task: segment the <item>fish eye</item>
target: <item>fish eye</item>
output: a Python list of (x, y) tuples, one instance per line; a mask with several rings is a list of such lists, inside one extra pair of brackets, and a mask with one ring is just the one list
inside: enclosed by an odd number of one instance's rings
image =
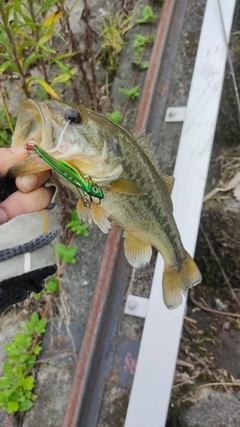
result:
[(66, 121), (71, 123), (72, 124), (80, 124), (81, 122), (81, 117), (79, 111), (77, 109), (73, 109), (71, 108), (66, 111), (64, 116)]

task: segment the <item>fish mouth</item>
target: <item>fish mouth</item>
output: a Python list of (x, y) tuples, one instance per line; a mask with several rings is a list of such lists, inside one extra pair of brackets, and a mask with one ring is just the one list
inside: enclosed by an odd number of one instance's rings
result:
[(57, 137), (53, 129), (51, 115), (48, 106), (44, 103), (38, 102), (34, 100), (28, 99), (22, 102), (18, 115), (15, 130), (12, 139), (12, 146), (22, 146), (31, 141), (35, 143), (41, 145), (42, 149), (48, 150), (54, 148), (57, 143)]

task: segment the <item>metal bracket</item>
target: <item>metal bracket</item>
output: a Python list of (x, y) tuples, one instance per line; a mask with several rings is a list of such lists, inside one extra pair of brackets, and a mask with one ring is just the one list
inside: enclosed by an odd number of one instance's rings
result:
[(124, 313), (130, 315), (143, 318), (146, 318), (148, 309), (149, 299), (132, 295), (128, 295), (124, 311)]
[(166, 122), (183, 122), (185, 118), (186, 112), (186, 107), (182, 106), (184, 107), (169, 107), (166, 112), (165, 121)]

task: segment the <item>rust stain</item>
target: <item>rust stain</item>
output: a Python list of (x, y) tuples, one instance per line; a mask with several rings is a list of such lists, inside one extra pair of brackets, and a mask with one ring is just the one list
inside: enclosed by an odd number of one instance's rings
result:
[(135, 131), (142, 130), (145, 128), (146, 121), (149, 111), (151, 107), (151, 101), (153, 97), (154, 92), (156, 89), (156, 84), (160, 66), (163, 56), (165, 48), (166, 41), (168, 34), (175, 5), (177, 0), (165, 0), (161, 14), (160, 20), (151, 56), (150, 63), (147, 74), (145, 84), (137, 117), (135, 125)]

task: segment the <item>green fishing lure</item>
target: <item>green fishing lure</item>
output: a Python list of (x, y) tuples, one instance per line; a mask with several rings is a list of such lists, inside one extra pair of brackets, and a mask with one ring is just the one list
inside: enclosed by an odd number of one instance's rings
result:
[(24, 147), (31, 153), (36, 152), (40, 157), (50, 165), (52, 169), (62, 176), (71, 183), (79, 189), (83, 191), (89, 195), (97, 198), (100, 200), (104, 198), (103, 190), (89, 177), (83, 177), (77, 169), (70, 164), (64, 160), (60, 159), (56, 159), (45, 151), (45, 150), (33, 142), (28, 142)]

